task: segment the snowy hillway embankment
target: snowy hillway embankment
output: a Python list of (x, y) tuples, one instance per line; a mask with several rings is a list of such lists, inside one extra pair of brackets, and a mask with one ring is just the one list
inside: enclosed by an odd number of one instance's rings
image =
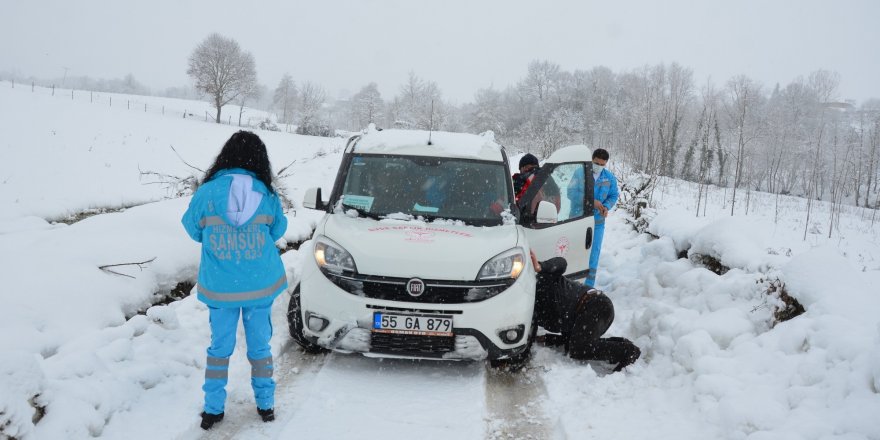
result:
[[(588, 423), (579, 420), (578, 413), (560, 405), (564, 421), (596, 433), (596, 437), (639, 438), (647, 431), (666, 438), (879, 438), (880, 429), (873, 416), (880, 407), (880, 298), (874, 286), (880, 281), (876, 267), (877, 234), (856, 217), (847, 219), (834, 243), (856, 243), (834, 248), (812, 235), (808, 244), (799, 239), (803, 225), (792, 227), (803, 213), (775, 223), (759, 214), (731, 218), (720, 202), (706, 219), (687, 212), (695, 194), (686, 183), (673, 183), (659, 187), (654, 197), (657, 212), (648, 225), (651, 236), (634, 232), (622, 212), (609, 220), (599, 282), (613, 300), (618, 313), (609, 333), (631, 336), (643, 350), (643, 362), (635, 365), (632, 378), (594, 382), (591, 373), (567, 368), (557, 381), (552, 373), (546, 377), (552, 401), (555, 388), (587, 379), (594, 387), (580, 409), (595, 414)], [(804, 304), (807, 312), (791, 320), (773, 325), (772, 307), (779, 304), (766, 294), (767, 278), (783, 279), (790, 293)], [(691, 255), (709, 255), (731, 268), (721, 276), (682, 256), (685, 250)], [(629, 421), (624, 429), (601, 420), (625, 418)], [(859, 272), (853, 262), (875, 267)], [(772, 206), (772, 196), (766, 195), (765, 206)]]
[[(622, 374), (604, 374), (602, 367), (571, 361), (557, 348), (536, 346), (532, 361), (518, 378), (494, 375), (478, 363), (430, 363), (387, 361), (339, 354), (311, 357), (297, 350), (287, 335), (287, 294), (280, 296), (273, 309), (278, 421), (261, 424), (254, 411), (243, 334), (231, 361), (227, 419), (216, 427), (220, 438), (423, 438), (682, 439), (880, 439), (880, 323), (877, 287), (880, 283), (880, 231), (857, 209), (845, 210), (830, 240), (818, 232), (829, 230), (817, 213), (803, 241), (803, 200), (769, 195), (752, 193), (750, 214), (731, 217), (724, 189), (711, 188), (707, 216), (694, 216), (695, 185), (666, 180), (655, 191), (648, 233), (635, 233), (620, 210), (609, 216), (598, 282), (614, 302), (616, 318), (608, 334), (634, 339), (644, 356)], [(0, 438), (206, 438), (198, 427), (205, 352), (210, 337), (206, 309), (194, 296), (136, 313), (154, 303), (156, 294), (195, 277), (199, 247), (184, 234), (179, 222), (189, 198), (178, 198), (175, 188), (143, 178), (142, 169), (182, 177), (193, 173), (169, 147), (192, 165), (205, 169), (234, 128), (140, 112), (129, 112), (0, 87), (0, 250), (0, 307)], [(261, 131), (276, 169), (294, 162), (281, 181), (296, 204), (307, 187), (322, 186), (327, 193), (338, 168), (343, 141)], [(779, 303), (767, 293), (767, 281), (779, 278), (807, 310), (800, 317), (774, 324), (772, 307)], [(307, 239), (320, 213), (299, 209), (289, 217), (288, 243)], [(69, 225), (46, 222), (90, 209), (134, 205), (119, 212), (98, 214)], [(303, 253), (293, 249), (281, 256), (292, 282), (296, 280)], [(730, 269), (719, 275), (698, 264), (696, 255), (708, 255)], [(150, 264), (112, 267), (126, 277), (98, 269), (103, 265), (145, 261), (157, 257)]]

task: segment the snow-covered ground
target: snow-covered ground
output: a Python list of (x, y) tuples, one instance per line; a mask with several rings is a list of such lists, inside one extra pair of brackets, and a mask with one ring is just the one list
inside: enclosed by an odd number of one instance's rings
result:
[[(208, 331), (206, 308), (192, 296), (164, 305), (150, 306), (180, 283), (195, 280), (199, 251), (178, 222), (188, 202), (172, 179), (200, 175), (184, 162), (204, 170), (236, 127), (90, 103), (88, 99), (65, 99), (0, 82), (0, 276), (4, 287), (0, 292), (0, 437), (33, 438), (381, 438), (728, 439), (880, 439), (880, 284), (880, 225), (871, 224), (871, 212), (847, 208), (829, 239), (826, 204), (817, 203), (806, 242), (803, 238), (804, 200), (781, 197), (778, 216), (773, 195), (751, 194), (749, 215), (730, 217), (724, 189), (712, 189), (706, 218), (694, 216), (696, 187), (685, 182), (663, 181), (655, 193), (656, 213), (646, 234), (635, 233), (619, 210), (609, 218), (598, 282), (615, 302), (616, 320), (608, 333), (632, 338), (642, 349), (643, 357), (623, 373), (607, 374), (602, 366), (570, 361), (559, 349), (537, 346), (528, 369), (516, 375), (489, 371), (483, 364), (382, 360), (336, 354), (312, 356), (301, 353), (289, 339), (285, 317), (288, 295), (280, 296), (273, 309), (278, 421), (266, 425), (257, 420), (248, 379), (249, 367), (240, 344), (231, 362), (227, 418), (207, 436), (197, 427)], [(306, 188), (317, 185), (330, 190), (345, 141), (260, 131), (276, 170), (292, 163), (281, 182), (297, 207)], [(807, 310), (803, 315), (774, 325), (773, 312), (781, 300), (764, 292), (778, 279)], [(288, 242), (307, 240), (319, 213), (298, 209), (289, 213)], [(298, 276), (299, 252), (293, 249), (282, 256), (292, 281)], [(731, 269), (720, 276), (700, 265), (700, 255), (709, 256)], [(54, 222), (78, 213), (111, 210), (68, 225)], [(102, 265), (151, 262), (106, 268)], [(181, 101), (185, 108), (205, 104)]]

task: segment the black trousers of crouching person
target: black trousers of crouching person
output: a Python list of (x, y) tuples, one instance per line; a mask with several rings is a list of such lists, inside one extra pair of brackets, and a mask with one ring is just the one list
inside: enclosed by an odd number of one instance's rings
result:
[(558, 257), (541, 262), (541, 270), (538, 274), (535, 311), (537, 324), (549, 332), (559, 333), (568, 355), (574, 359), (605, 361), (616, 365), (613, 371), (618, 371), (634, 362), (640, 355), (640, 350), (629, 340), (619, 337), (601, 338), (614, 320), (614, 310), (613, 303), (603, 292), (580, 283), (569, 280), (563, 276), (567, 263), (564, 258)]

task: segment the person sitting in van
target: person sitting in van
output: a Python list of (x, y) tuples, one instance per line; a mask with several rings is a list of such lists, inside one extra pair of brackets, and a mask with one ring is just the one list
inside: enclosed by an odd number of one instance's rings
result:
[(563, 345), (566, 352), (571, 359), (604, 361), (611, 364), (614, 372), (620, 371), (637, 360), (641, 353), (640, 349), (628, 339), (620, 337), (602, 337), (614, 320), (614, 309), (611, 300), (601, 291), (570, 280), (563, 276), (568, 265), (563, 257), (554, 257), (540, 263), (533, 251), (530, 255), (537, 274), (535, 313), (537, 325), (552, 333), (543, 335), (543, 342), (547, 345)]
[(540, 188), (534, 198), (532, 199), (529, 212), (532, 214), (533, 218), (537, 216), (537, 209), (540, 201), (547, 201), (553, 204), (556, 208), (557, 212), (560, 212), (561, 204), (561, 195), (559, 187), (552, 178), (548, 178), (544, 184)]
[(520, 160), (518, 166), (520, 171), (512, 176), (514, 188), (515, 200), (518, 201), (526, 191), (529, 185), (532, 181), (539, 168), (539, 162), (536, 156), (535, 156), (527, 152)]

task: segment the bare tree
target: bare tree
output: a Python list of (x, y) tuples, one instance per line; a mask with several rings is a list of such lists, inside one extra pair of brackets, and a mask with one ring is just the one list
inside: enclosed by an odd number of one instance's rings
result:
[(748, 143), (758, 135), (758, 131), (755, 125), (753, 112), (757, 110), (760, 86), (744, 75), (740, 75), (735, 77), (728, 82), (728, 90), (731, 101), (728, 109), (737, 141), (737, 150), (731, 209), (731, 215), (734, 215), (737, 189), (743, 179), (743, 167), (746, 157)]
[(382, 99), (376, 83), (372, 82), (365, 86), (356, 94), (352, 97), (352, 110), (354, 118), (357, 122), (357, 126), (360, 128), (366, 127), (369, 123), (374, 123), (383, 117), (383, 111), (384, 103)]
[(196, 82), (196, 88), (206, 94), (211, 98), (216, 109), (216, 122), (220, 124), (222, 107), (235, 99), (256, 89), (256, 74), (254, 58), (249, 52), (242, 51), (238, 43), (217, 33), (213, 33), (198, 45), (189, 58), (189, 66), (187, 72)]
[(287, 124), (292, 122), (295, 105), (297, 98), (297, 91), (296, 86), (291, 76), (287, 73), (285, 73), (276, 88), (273, 95), (273, 104), (275, 108), (281, 110), (281, 115), (280, 122)]
[(242, 122), (242, 118), (244, 111), (245, 105), (250, 101), (258, 101), (264, 94), (266, 90), (265, 86), (254, 83), (253, 88), (244, 92), (238, 97), (237, 102), (239, 104), (240, 108), (238, 120), (238, 126), (241, 127)]
[(327, 98), (327, 94), (324, 88), (315, 83), (307, 81), (301, 86), (297, 111), (298, 116), (297, 121), (298, 125), (297, 129), (297, 133), (315, 135), (325, 133), (320, 133), (316, 126), (315, 122), (317, 119), (320, 111)]
[(518, 85), (522, 92), (531, 98), (539, 102), (544, 103), (559, 92), (560, 74), (560, 65), (545, 60), (543, 61), (535, 60), (529, 63), (527, 77)]
[(807, 200), (804, 235), (802, 239), (806, 240), (812, 208), (813, 198), (822, 192), (818, 189), (821, 165), (821, 156), (823, 140), (827, 127), (826, 115), (827, 105), (836, 95), (836, 91), (839, 84), (839, 75), (833, 72), (820, 70), (811, 73), (808, 80), (808, 88), (812, 93), (820, 109), (818, 122), (816, 127), (815, 146), (811, 173), (806, 196)]
[(860, 112), (860, 119), (862, 122), (866, 118), (872, 119), (870, 130), (864, 128), (864, 122), (861, 123), (863, 133), (863, 137), (867, 135), (867, 142), (869, 150), (867, 160), (865, 163), (865, 170), (864, 175), (866, 180), (864, 201), (862, 206), (869, 207), (869, 199), (872, 187), (872, 180), (876, 189), (876, 181), (878, 157), (878, 147), (880, 147), (880, 99), (872, 99), (863, 104)]

